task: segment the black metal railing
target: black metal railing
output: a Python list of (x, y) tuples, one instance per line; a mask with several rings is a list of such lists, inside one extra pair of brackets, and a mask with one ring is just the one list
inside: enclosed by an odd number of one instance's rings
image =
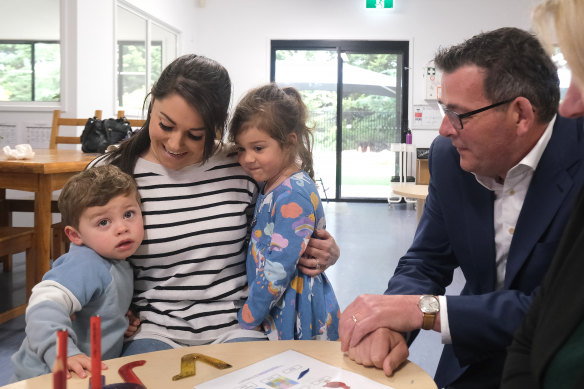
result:
[[(396, 118), (394, 113), (367, 111), (345, 111), (343, 114), (342, 128), (343, 150), (359, 149), (375, 151), (389, 150), (391, 143), (397, 143), (401, 142), (401, 136), (400, 129), (397, 125)], [(337, 126), (336, 121), (336, 113), (328, 111), (310, 111), (310, 117), (315, 126), (314, 137), (314, 150), (327, 150), (331, 151), (336, 149)]]

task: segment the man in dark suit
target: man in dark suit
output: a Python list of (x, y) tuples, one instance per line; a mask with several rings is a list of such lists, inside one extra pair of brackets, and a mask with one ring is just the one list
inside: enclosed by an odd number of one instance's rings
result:
[[(504, 28), (478, 35), (456, 46), (439, 51), (434, 62), (443, 73), (440, 106), (444, 114), (439, 136), (431, 145), (429, 158), (430, 180), (428, 198), (412, 245), (400, 261), (384, 295), (360, 295), (342, 314), (340, 325), (342, 350), (359, 363), (381, 367), (389, 375), (408, 357), (405, 334), (411, 339), (420, 328), (440, 332), (445, 345), (435, 377), (438, 387), (457, 388), (496, 388), (499, 384), (507, 348), (514, 332), (519, 326), (550, 263), (567, 221), (575, 198), (584, 182), (584, 132), (582, 121), (556, 116), (559, 100), (559, 83), (555, 67), (534, 36), (520, 29)], [(462, 269), (466, 282), (460, 296), (443, 296), (457, 266)]]

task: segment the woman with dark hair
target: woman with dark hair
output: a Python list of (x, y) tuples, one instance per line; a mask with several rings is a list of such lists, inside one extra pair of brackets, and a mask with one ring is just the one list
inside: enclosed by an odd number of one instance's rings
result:
[[(231, 81), (225, 68), (214, 60), (198, 55), (184, 55), (168, 65), (152, 88), (146, 123), (142, 129), (118, 148), (97, 160), (95, 164), (112, 163), (136, 178), (142, 200), (145, 234), (142, 245), (129, 260), (134, 270), (134, 294), (132, 308), (139, 318), (140, 326), (126, 344), (124, 355), (209, 343), (267, 339), (262, 332), (240, 329), (236, 316), (247, 296), (245, 255), (248, 239), (248, 227), (258, 189), (257, 183), (238, 165), (237, 158), (222, 142), (231, 94)], [(338, 259), (339, 250), (333, 238), (323, 229), (317, 239), (312, 239), (299, 266), (308, 275), (318, 275)]]

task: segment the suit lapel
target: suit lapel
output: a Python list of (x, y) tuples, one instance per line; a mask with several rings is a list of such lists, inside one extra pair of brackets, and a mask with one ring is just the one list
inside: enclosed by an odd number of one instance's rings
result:
[[(487, 189), (477, 182), (474, 175), (468, 174), (465, 180), (471, 181), (467, 185), (467, 198), (470, 203), (465, 209), (464, 218), (465, 222), (463, 227), (466, 234), (467, 234), (466, 241), (469, 245), (468, 249), (471, 254), (467, 257), (473, 259), (473, 272), (475, 275), (473, 282), (473, 289), (478, 292), (489, 292), (493, 290), (496, 283), (496, 272), (495, 259), (496, 255), (494, 233), (494, 193)], [(485, 260), (476, 260), (481, 258)]]
[(494, 196), (492, 192), (481, 185), (472, 173), (462, 171), (460, 164), (460, 156), (454, 147), (450, 145), (450, 152), (451, 160), (443, 160), (441, 168), (445, 170), (452, 181), (445, 180), (441, 195), (445, 198), (444, 205), (447, 209), (444, 213), (449, 232), (451, 244), (463, 273), (472, 286), (473, 293), (487, 292), (492, 291), (496, 280), (493, 210)]
[(568, 172), (569, 168), (580, 159), (579, 153), (572, 150), (576, 148), (581, 148), (573, 122), (569, 125), (558, 115), (551, 138), (541, 158), (533, 177), (516, 225), (515, 232), (510, 248), (507, 263), (505, 281), (505, 289), (509, 286), (552, 221), (558, 209), (562, 204), (574, 184), (572, 176)]

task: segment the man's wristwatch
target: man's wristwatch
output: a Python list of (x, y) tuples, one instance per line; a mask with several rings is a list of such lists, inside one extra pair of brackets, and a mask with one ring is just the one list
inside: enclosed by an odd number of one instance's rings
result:
[(439, 301), (437, 297), (432, 295), (421, 295), (418, 302), (418, 306), (423, 314), (423, 318), (422, 329), (428, 330), (433, 329), (437, 313), (440, 311), (440, 306)]

